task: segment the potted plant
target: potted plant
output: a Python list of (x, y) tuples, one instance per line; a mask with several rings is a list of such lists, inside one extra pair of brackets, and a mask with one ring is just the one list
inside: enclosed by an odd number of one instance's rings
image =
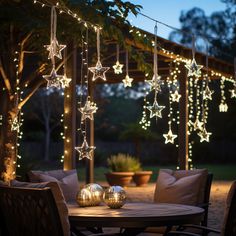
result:
[(153, 172), (152, 171), (138, 170), (140, 171), (136, 171), (133, 176), (133, 181), (135, 182), (136, 186), (143, 187), (141, 186), (146, 186), (149, 181), (151, 176)]
[(116, 155), (112, 155), (107, 161), (108, 167), (110, 170), (110, 172), (106, 173), (105, 174), (107, 180), (110, 186), (111, 185), (127, 186), (131, 181), (133, 176), (136, 171), (140, 170), (140, 162), (135, 158), (127, 154), (124, 154), (120, 153)]

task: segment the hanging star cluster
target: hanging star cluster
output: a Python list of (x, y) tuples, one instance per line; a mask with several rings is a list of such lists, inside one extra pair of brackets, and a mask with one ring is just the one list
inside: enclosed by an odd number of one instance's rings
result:
[(86, 138), (84, 138), (82, 145), (78, 147), (75, 147), (75, 150), (78, 151), (79, 155), (79, 160), (81, 160), (85, 158), (90, 159), (88, 160), (92, 160), (93, 155), (92, 157), (93, 151), (97, 148), (93, 146), (89, 146), (87, 142)]
[(124, 65), (122, 64), (120, 64), (119, 59), (119, 44), (117, 44), (117, 56), (115, 65), (113, 65), (114, 73), (117, 74), (122, 74), (123, 71), (122, 70)]
[(49, 51), (48, 59), (50, 59), (52, 63), (52, 69), (49, 75), (43, 75), (43, 77), (47, 82), (47, 88), (53, 88), (51, 87), (59, 88), (63, 88), (68, 87), (71, 80), (71, 79), (66, 77), (66, 72), (65, 75), (58, 75), (55, 68), (55, 57), (62, 59), (62, 52), (66, 47), (66, 45), (60, 45), (56, 37), (57, 18), (55, 5), (51, 9), (51, 28), (50, 45), (45, 45), (45, 46), (48, 52)]
[(192, 76), (196, 76), (194, 77), (199, 78), (201, 75), (201, 70), (203, 66), (201, 65), (197, 65), (197, 63), (194, 57), (192, 60), (186, 63), (185, 67), (187, 68), (188, 72), (187, 76), (189, 77)]

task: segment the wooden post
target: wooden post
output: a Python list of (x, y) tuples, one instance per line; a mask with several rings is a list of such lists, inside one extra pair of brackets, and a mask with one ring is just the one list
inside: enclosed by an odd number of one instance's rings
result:
[[(93, 150), (92, 156), (92, 160), (87, 159), (86, 162), (86, 183), (93, 183), (94, 181), (94, 152)], [(90, 141), (89, 144), (90, 146), (94, 146), (94, 120), (89, 120), (90, 123), (89, 128), (89, 137)], [(93, 101), (94, 97), (94, 85), (91, 80), (90, 80), (88, 84), (88, 94), (90, 97), (91, 101)]]
[(72, 54), (68, 59), (66, 63), (68, 65), (67, 68), (67, 77), (73, 79), (70, 83), (69, 87), (65, 88), (64, 93), (64, 137), (65, 135), (64, 144), (64, 170), (68, 170), (72, 169), (76, 167), (75, 163), (75, 150), (74, 148), (76, 144), (76, 69), (77, 51), (76, 44), (74, 43), (70, 43), (67, 49), (67, 54), (68, 56), (71, 51), (73, 53)]
[(181, 69), (181, 73), (179, 78), (180, 86), (180, 92), (181, 96), (179, 105), (180, 107), (180, 118), (178, 140), (179, 144), (178, 151), (178, 155), (179, 165), (180, 169), (184, 170), (188, 170), (188, 80), (186, 68), (185, 68), (183, 64), (180, 69)]

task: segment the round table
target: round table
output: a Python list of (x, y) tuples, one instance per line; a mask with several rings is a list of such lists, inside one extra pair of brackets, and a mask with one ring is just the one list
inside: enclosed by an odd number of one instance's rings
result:
[(69, 218), (71, 225), (81, 227), (97, 227), (101, 228), (106, 227), (118, 227), (122, 228), (145, 229), (146, 227), (157, 226), (167, 226), (180, 225), (192, 223), (199, 223), (203, 217), (204, 209), (197, 207), (187, 205), (173, 204), (168, 204), (162, 203), (158, 204), (152, 203), (126, 203), (122, 208), (118, 209), (111, 209), (105, 205), (93, 207), (80, 207), (76, 204), (72, 205), (68, 205), (69, 213)]

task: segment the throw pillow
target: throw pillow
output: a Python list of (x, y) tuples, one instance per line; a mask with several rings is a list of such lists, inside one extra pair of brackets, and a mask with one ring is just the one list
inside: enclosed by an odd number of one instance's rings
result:
[[(180, 204), (193, 205), (197, 205), (203, 196), (201, 190), (202, 192), (202, 186), (205, 186), (207, 174), (207, 171), (195, 171), (197, 172), (191, 171), (180, 171), (164, 170), (160, 170), (159, 175), (157, 181), (154, 197), (154, 201), (160, 203), (169, 203)], [(205, 176), (206, 173), (206, 178)]]

